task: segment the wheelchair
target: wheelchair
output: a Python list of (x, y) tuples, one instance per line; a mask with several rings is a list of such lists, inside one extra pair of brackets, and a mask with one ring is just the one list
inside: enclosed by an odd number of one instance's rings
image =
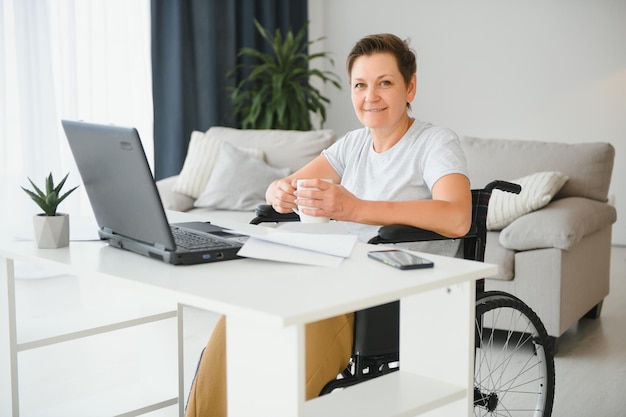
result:
[[(518, 298), (505, 292), (484, 290), (484, 278), (476, 282), (475, 348), (474, 371), (474, 416), (520, 416), (549, 417), (552, 413), (555, 385), (554, 356), (553, 341), (548, 335), (541, 321), (531, 308)], [(353, 350), (348, 366), (336, 379), (329, 382), (321, 391), (321, 395), (396, 371), (400, 368), (399, 347), (399, 302), (393, 302), (355, 312)], [(481, 189), (472, 189), (472, 224), (469, 232), (460, 239), (463, 245), (463, 258), (483, 262), (486, 242), (486, 224), (488, 203), (493, 189), (519, 194), (521, 187), (517, 184), (501, 181), (493, 181)], [(433, 232), (405, 225), (390, 225), (379, 228), (378, 235), (367, 242), (373, 244), (391, 244), (450, 239)], [(278, 214), (268, 204), (257, 207), (255, 218), (249, 223), (300, 221), (296, 213)], [(437, 343), (425, 337), (424, 343)]]

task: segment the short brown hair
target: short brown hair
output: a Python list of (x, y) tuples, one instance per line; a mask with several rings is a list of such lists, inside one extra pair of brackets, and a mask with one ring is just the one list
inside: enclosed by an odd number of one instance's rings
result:
[(375, 53), (390, 53), (395, 56), (399, 70), (407, 86), (410, 82), (412, 77), (416, 72), (416, 54), (409, 46), (408, 40), (404, 41), (395, 35), (391, 34), (373, 34), (363, 38), (356, 43), (348, 55), (346, 65), (349, 78), (355, 59), (363, 55), (371, 55)]

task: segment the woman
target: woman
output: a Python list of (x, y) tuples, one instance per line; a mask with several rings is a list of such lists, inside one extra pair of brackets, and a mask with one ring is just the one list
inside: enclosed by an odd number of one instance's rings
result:
[[(272, 183), (266, 193), (266, 200), (279, 212), (289, 212), (298, 205), (298, 198), (308, 199), (305, 205), (315, 209), (302, 209), (305, 214), (331, 217), (338, 220), (370, 225), (405, 224), (432, 230), (446, 236), (452, 237), (464, 235), (470, 227), (471, 196), (463, 155), (454, 132), (411, 119), (407, 113), (416, 90), (415, 56), (406, 43), (392, 35), (376, 35), (362, 39), (353, 49), (348, 58), (347, 66), (350, 79), (354, 110), (365, 128), (348, 133), (344, 138), (310, 163), (290, 176)], [(318, 187), (320, 191), (295, 191), (296, 178), (332, 178), (336, 185), (317, 180), (304, 183), (305, 187)], [(374, 235), (378, 227), (368, 227), (370, 234)]]
[[(364, 242), (373, 236), (381, 225), (404, 224), (431, 230), (449, 237), (463, 236), (469, 229), (471, 221), (471, 195), (465, 160), (457, 137), (452, 131), (415, 120), (407, 114), (416, 92), (416, 68), (415, 55), (406, 42), (391, 34), (367, 36), (355, 44), (347, 59), (347, 66), (354, 109), (364, 128), (351, 132), (304, 167), (288, 177), (272, 182), (266, 192), (266, 200), (279, 212), (291, 212), (303, 198), (308, 209), (300, 208), (303, 213), (315, 216), (327, 216), (336, 220), (348, 222), (350, 228)], [(306, 399), (316, 397), (324, 385), (345, 368), (350, 357), (352, 345), (353, 315), (348, 314), (306, 325)], [(200, 363), (190, 396), (186, 416), (226, 416), (225, 366), (225, 321), (223, 317), (218, 323)], [(297, 178), (311, 179), (302, 185), (318, 190), (295, 190)], [(333, 179), (332, 184), (320, 179)], [(447, 252), (454, 254), (456, 247)]]

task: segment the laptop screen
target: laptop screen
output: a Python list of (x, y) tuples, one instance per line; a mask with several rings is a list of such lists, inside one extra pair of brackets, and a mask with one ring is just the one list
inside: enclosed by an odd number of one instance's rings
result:
[(168, 250), (174, 250), (175, 246), (163, 207), (143, 148), (137, 130), (131, 128), (63, 120), (62, 124), (82, 179), (98, 224), (101, 229), (149, 244), (156, 244)]

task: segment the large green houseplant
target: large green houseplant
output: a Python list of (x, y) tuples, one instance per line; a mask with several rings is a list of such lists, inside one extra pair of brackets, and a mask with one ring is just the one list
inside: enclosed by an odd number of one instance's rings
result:
[(313, 59), (326, 59), (334, 66), (334, 61), (329, 57), (327, 51), (308, 55), (308, 47), (315, 41), (306, 41), (307, 25), (294, 36), (291, 30), (283, 37), (278, 28), (273, 36), (255, 20), (255, 25), (259, 33), (271, 46), (272, 54), (267, 54), (252, 48), (241, 48), (238, 57), (247, 56), (252, 58), (254, 64), (239, 64), (229, 75), (235, 77), (243, 77), (232, 91), (233, 112), (239, 117), (240, 124), (243, 129), (261, 129), (308, 130), (312, 129), (311, 114), (318, 114), (322, 126), (326, 119), (326, 105), (330, 103), (329, 99), (310, 83), (314, 77), (325, 83), (330, 83), (340, 90), (339, 76), (330, 71), (322, 71), (308, 66)]
[(69, 175), (69, 172), (56, 186), (51, 172), (45, 179), (45, 186), (42, 191), (29, 177), (33, 190), (21, 187), (44, 212), (33, 217), (33, 223), (35, 235), (35, 239), (39, 248), (55, 248), (64, 247), (69, 245), (69, 215), (65, 213), (58, 213), (57, 209), (60, 203), (79, 187), (77, 186), (64, 193), (60, 193)]

